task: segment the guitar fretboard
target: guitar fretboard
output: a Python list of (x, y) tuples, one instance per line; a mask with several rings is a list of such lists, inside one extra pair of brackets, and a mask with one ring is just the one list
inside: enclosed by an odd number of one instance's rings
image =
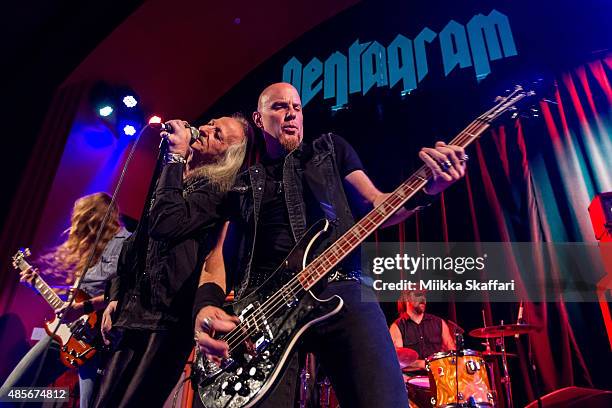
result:
[[(403, 206), (411, 197), (424, 188), (432, 174), (431, 170), (424, 165), (415, 172), (394, 191), (380, 204), (372, 210), (303, 270), (296, 277), (302, 289), (309, 290), (315, 284), (389, 218)], [(509, 96), (503, 99), (494, 107), (476, 119), (455, 137), (449, 144), (466, 148), (489, 128), (492, 121), (515, 105), (520, 99), (531, 95), (518, 88)], [(285, 291), (295, 293), (296, 288), (287, 287)]]
[[(42, 278), (40, 275), (36, 274), (34, 281), (34, 286), (36, 289), (43, 297), (53, 309), (57, 309), (61, 307), (64, 303), (60, 297), (53, 290)], [(25, 261), (21, 260), (18, 265), (21, 270), (24, 271), (32, 267)]]

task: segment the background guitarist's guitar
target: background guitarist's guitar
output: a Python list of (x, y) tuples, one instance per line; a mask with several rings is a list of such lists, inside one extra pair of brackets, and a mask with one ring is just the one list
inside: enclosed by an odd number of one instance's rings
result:
[[(100, 316), (95, 312), (83, 315), (71, 323), (65, 323), (56, 315), (52, 321), (45, 322), (45, 331), (60, 344), (60, 361), (69, 368), (79, 367), (92, 357), (97, 351), (94, 345), (99, 337), (99, 328), (98, 321)], [(26, 248), (18, 251), (12, 258), (14, 267), (22, 271), (30, 269), (34, 272), (33, 286), (46, 301), (54, 311), (62, 307), (66, 304), (42, 278), (26, 260), (26, 257), (30, 256), (30, 251)], [(81, 302), (90, 298), (85, 292), (78, 290), (73, 290), (74, 302)]]
[[(288, 357), (299, 339), (309, 327), (330, 317), (340, 311), (344, 301), (337, 295), (327, 299), (318, 299), (313, 289), (317, 283), (415, 194), (424, 187), (432, 174), (428, 167), (422, 166), (383, 201), (327, 248), (323, 243), (334, 227), (328, 220), (321, 221), (313, 226), (296, 245), (282, 264), (266, 282), (232, 305), (234, 312), (241, 319), (236, 328), (222, 337), (229, 345), (230, 357), (223, 360), (220, 367), (199, 355), (194, 368), (197, 378), (199, 395), (205, 408), (232, 408), (251, 407), (263, 398), (273, 387), (284, 367)], [(499, 99), (495, 106), (480, 116), (454, 138), (449, 144), (467, 147), (489, 128), (492, 122), (506, 112), (513, 110), (519, 101), (532, 94), (517, 87), (510, 95)], [(313, 253), (321, 254), (311, 261)], [(321, 253), (319, 247), (325, 248)]]

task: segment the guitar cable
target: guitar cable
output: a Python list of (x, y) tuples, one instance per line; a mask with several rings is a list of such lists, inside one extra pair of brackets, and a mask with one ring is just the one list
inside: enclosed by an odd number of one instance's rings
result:
[[(116, 202), (117, 196), (121, 187), (129, 165), (132, 159), (142, 135), (148, 129), (154, 127), (150, 124), (146, 124), (139, 132), (129, 152), (129, 154), (122, 168), (121, 173), (111, 197), (111, 201), (106, 211), (98, 229), (92, 247), (95, 248), (98, 244), (101, 238), (102, 232), (108, 222), (112, 209)], [(51, 338), (46, 347), (38, 364), (37, 370), (30, 385), (32, 388), (36, 385), (40, 376), (49, 348), (53, 341), (62, 321), (62, 313), (58, 315), (59, 322), (49, 336)], [(69, 295), (67, 303), (64, 308), (65, 310), (71, 307), (74, 302), (75, 297), (74, 293), (79, 289), (83, 278), (89, 269), (94, 256), (94, 250), (89, 255), (80, 276), (76, 280), (75, 285), (71, 288), (72, 294)], [(167, 140), (162, 137), (160, 145), (160, 151), (166, 150), (167, 145)], [(23, 408), (26, 402), (24, 401), (19, 406)]]

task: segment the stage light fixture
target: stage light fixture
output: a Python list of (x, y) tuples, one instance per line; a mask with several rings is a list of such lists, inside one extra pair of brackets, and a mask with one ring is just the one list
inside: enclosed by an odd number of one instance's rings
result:
[(134, 136), (136, 133), (136, 128), (132, 125), (126, 125), (123, 127), (123, 131), (125, 135), (130, 136)]
[(136, 98), (132, 95), (125, 95), (122, 100), (125, 106), (129, 108), (131, 108), (135, 107), (138, 103)]
[(154, 115), (150, 117), (148, 121), (148, 124), (158, 124), (162, 123), (162, 120), (160, 116)]
[(101, 117), (107, 117), (113, 113), (114, 109), (109, 105), (104, 105), (98, 109), (98, 112)]

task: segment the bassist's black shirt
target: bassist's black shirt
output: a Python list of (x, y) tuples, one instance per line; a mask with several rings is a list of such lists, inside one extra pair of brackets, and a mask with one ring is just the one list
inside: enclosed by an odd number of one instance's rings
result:
[[(283, 172), (284, 158), (274, 160), (264, 157), (262, 161), (266, 174), (264, 191), (256, 235), (250, 286), (255, 287), (259, 286), (282, 262), (296, 243), (290, 225), (283, 182)], [(340, 176), (343, 178), (355, 170), (362, 170), (363, 166), (355, 150), (342, 138), (334, 135), (333, 139), (335, 156)], [(325, 216), (309, 188), (307, 183), (303, 182), (307, 218), (309, 225)]]

